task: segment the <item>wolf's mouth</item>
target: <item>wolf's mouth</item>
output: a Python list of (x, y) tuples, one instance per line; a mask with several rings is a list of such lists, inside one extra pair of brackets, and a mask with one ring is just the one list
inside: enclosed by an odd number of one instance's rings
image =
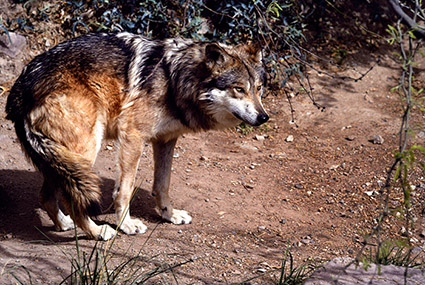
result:
[(232, 115), (236, 117), (238, 119), (242, 121), (244, 121), (236, 112), (232, 112)]

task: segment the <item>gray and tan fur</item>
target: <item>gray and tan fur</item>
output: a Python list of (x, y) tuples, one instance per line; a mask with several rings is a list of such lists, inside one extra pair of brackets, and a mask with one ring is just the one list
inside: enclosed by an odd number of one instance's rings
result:
[[(117, 185), (113, 194), (117, 220), (120, 229), (127, 235), (146, 232), (146, 226), (138, 219), (130, 217), (129, 205), (133, 192), (136, 173), (144, 142), (152, 142), (154, 154), (154, 178), (153, 193), (162, 217), (175, 224), (191, 223), (192, 218), (186, 211), (174, 209), (168, 193), (173, 152), (178, 137), (185, 133), (227, 128), (236, 125), (242, 121), (254, 126), (260, 125), (268, 120), (268, 116), (262, 105), (261, 100), (266, 76), (259, 50), (247, 45), (232, 47), (215, 43), (202, 43), (181, 39), (154, 40), (127, 33), (113, 34), (89, 34), (60, 44), (35, 58), (26, 67), (11, 90), (6, 106), (7, 118), (14, 122), (17, 135), (25, 153), (44, 176), (40, 200), (58, 230), (73, 229), (74, 221), (90, 238), (107, 240), (115, 236), (115, 231), (108, 225), (97, 226), (89, 217), (98, 214), (101, 195), (98, 178), (92, 168), (103, 139), (113, 139), (119, 142)], [(60, 210), (59, 201), (64, 205), (67, 216)]]

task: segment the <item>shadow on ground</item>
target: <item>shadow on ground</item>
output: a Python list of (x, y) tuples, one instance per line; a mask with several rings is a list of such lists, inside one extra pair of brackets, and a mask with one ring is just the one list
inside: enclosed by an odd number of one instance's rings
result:
[[(76, 239), (72, 233), (68, 234), (60, 233), (56, 232), (45, 211), (40, 209), (39, 198), (39, 192), (42, 185), (43, 179), (40, 173), (32, 171), (14, 170), (0, 170), (0, 240), (10, 238), (18, 238), (24, 240), (35, 242), (47, 242), (46, 238), (50, 239), (55, 242), (67, 242)], [(149, 191), (144, 189), (138, 189), (132, 208), (132, 215), (143, 218), (151, 222), (157, 222), (161, 220), (155, 209), (155, 202)], [(112, 214), (114, 210), (113, 205), (112, 194), (114, 187), (114, 180), (106, 178), (102, 178), (101, 188), (103, 193), (102, 202), (102, 206), (104, 213), (95, 220), (99, 224), (105, 223), (103, 214)], [(81, 239), (87, 239), (82, 232)]]

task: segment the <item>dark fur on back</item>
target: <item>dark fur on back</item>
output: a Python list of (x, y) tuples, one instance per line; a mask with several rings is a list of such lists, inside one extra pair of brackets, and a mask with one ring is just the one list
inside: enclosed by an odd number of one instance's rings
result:
[[(128, 75), (128, 69), (133, 52), (123, 41), (112, 35), (90, 34), (59, 44), (50, 50), (35, 57), (24, 69), (12, 88), (8, 98), (6, 107), (7, 119), (14, 121), (21, 119), (34, 107), (34, 103), (41, 100), (55, 90), (66, 87), (61, 79), (61, 73), (65, 70), (70, 72), (84, 84), (87, 76), (87, 72), (94, 70), (100, 73), (106, 73), (112, 76), (124, 77), (127, 84), (129, 80)], [(100, 49), (93, 49), (94, 46), (103, 47)]]

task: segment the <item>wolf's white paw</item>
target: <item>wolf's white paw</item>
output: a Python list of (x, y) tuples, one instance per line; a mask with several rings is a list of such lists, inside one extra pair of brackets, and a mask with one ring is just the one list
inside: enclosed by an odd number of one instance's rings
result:
[(125, 233), (129, 235), (132, 235), (140, 233), (145, 233), (147, 229), (147, 228), (143, 223), (141, 220), (134, 218), (126, 218), (122, 223), (120, 226), (120, 229)]
[(74, 223), (72, 219), (71, 219), (69, 215), (66, 215), (59, 209), (57, 213), (57, 218), (55, 222), (55, 229), (58, 231), (66, 231), (70, 230), (74, 228)]
[(111, 239), (116, 235), (116, 231), (111, 227), (108, 225), (103, 225), (99, 227), (101, 228), (101, 229), (99, 234), (97, 238), (99, 240), (107, 241), (107, 240)]
[(174, 224), (190, 224), (192, 221), (192, 217), (186, 212), (188, 211), (173, 209), (171, 217), (166, 211), (163, 212), (162, 217), (164, 219)]
[(56, 225), (56, 230), (59, 231), (66, 231), (70, 230), (74, 228), (74, 223), (72, 219), (71, 219), (69, 215), (65, 215), (61, 214), (63, 215), (58, 215), (58, 219), (59, 225)]

